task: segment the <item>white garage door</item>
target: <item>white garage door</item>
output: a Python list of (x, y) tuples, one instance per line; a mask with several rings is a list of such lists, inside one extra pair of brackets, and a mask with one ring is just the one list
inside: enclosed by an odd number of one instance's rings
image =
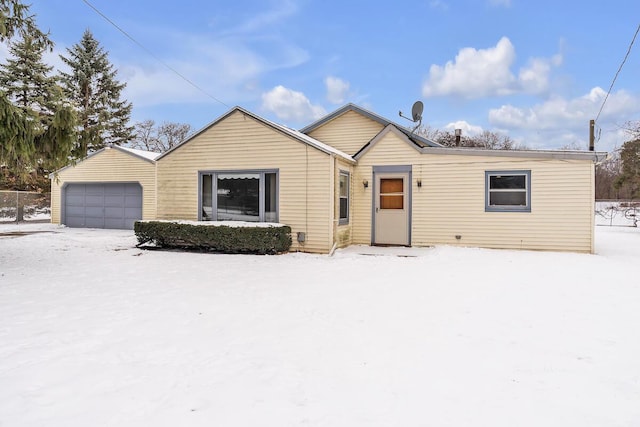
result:
[(137, 183), (93, 183), (91, 184), (69, 184), (65, 186), (63, 196), (63, 223), (69, 227), (101, 228), (116, 229), (133, 229), (134, 222), (142, 219), (142, 187)]

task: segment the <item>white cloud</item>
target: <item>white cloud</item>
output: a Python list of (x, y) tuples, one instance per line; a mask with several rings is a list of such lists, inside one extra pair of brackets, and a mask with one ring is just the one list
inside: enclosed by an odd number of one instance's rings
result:
[(461, 129), (463, 135), (468, 136), (474, 136), (482, 133), (485, 130), (481, 126), (473, 125), (463, 120), (457, 120), (459, 121), (452, 122), (446, 125), (444, 129), (450, 130)]
[(515, 79), (509, 68), (515, 58), (515, 49), (508, 38), (502, 37), (494, 47), (486, 49), (464, 48), (460, 50), (453, 61), (448, 61), (444, 66), (434, 65), (430, 66), (429, 78), (423, 87), (423, 95), (426, 97), (448, 95), (456, 95), (469, 98), (480, 97), (495, 94), (504, 95), (512, 92), (511, 88)]
[(267, 92), (262, 95), (262, 108), (267, 111), (275, 114), (279, 119), (286, 120), (291, 120), (297, 122), (306, 122), (318, 119), (326, 114), (326, 110), (321, 106), (312, 104), (308, 98), (301, 92), (291, 90), (280, 85)]
[[(212, 43), (204, 47), (199, 47), (198, 44), (184, 43), (185, 55), (196, 59), (174, 59), (168, 63), (183, 76), (207, 93), (225, 102), (237, 102), (248, 95), (242, 95), (247, 84), (256, 79), (271, 66), (263, 57), (244, 47)], [(136, 106), (148, 106), (166, 103), (189, 102), (200, 102), (211, 100), (207, 95), (167, 68), (158, 63), (135, 65), (119, 58), (113, 58), (113, 63), (120, 64), (117, 77), (128, 84), (123, 95)]]
[[(259, 82), (264, 73), (295, 67), (307, 61), (309, 57), (305, 51), (282, 40), (269, 40), (272, 52), (262, 52), (239, 40), (231, 39), (213, 40), (209, 37), (178, 34), (170, 34), (171, 45), (181, 46), (179, 52), (171, 57), (169, 53), (162, 60), (209, 94), (229, 104), (237, 104), (260, 96)], [(166, 103), (211, 101), (211, 99), (164, 66), (144, 56), (136, 62), (126, 58), (114, 57), (110, 58), (118, 69), (118, 77), (128, 84), (123, 95), (136, 106), (148, 106)]]
[(550, 58), (534, 58), (530, 59), (528, 64), (520, 70), (518, 77), (519, 84), (523, 92), (535, 94), (539, 94), (548, 91), (549, 87), (549, 75), (552, 67), (561, 65), (562, 61), (562, 56), (558, 54)]
[[(566, 99), (562, 97), (554, 97), (540, 104), (527, 108), (521, 108), (510, 105), (504, 105), (499, 108), (490, 110), (489, 115), (489, 121), (494, 125), (510, 128), (549, 129), (563, 126), (567, 127), (584, 126), (589, 119), (595, 118), (606, 95), (605, 91), (599, 87), (595, 87), (588, 94), (572, 99)], [(610, 95), (599, 120), (615, 119), (621, 119), (634, 113), (640, 106), (640, 98), (634, 96), (622, 90)]]
[(427, 97), (452, 95), (467, 98), (476, 98), (488, 96), (501, 96), (522, 93), (540, 94), (548, 90), (550, 72), (553, 66), (561, 65), (562, 57), (558, 54), (551, 58), (532, 58), (527, 65), (521, 69), (517, 78), (511, 70), (516, 57), (515, 49), (508, 37), (502, 37), (495, 46), (486, 49), (464, 48), (460, 50), (453, 61), (449, 61), (443, 66), (431, 65), (428, 79), (423, 85), (422, 95)]
[(343, 104), (348, 93), (350, 86), (349, 82), (333, 76), (327, 76), (324, 81), (327, 91), (327, 98), (331, 103), (336, 104)]
[[(557, 148), (563, 145), (575, 143), (585, 146), (588, 138), (588, 124), (590, 119), (595, 119), (606, 95), (605, 91), (599, 87), (594, 87), (587, 94), (571, 99), (556, 96), (542, 103), (526, 108), (518, 107), (508, 104), (489, 111), (489, 121), (491, 125), (524, 135), (523, 143), (533, 148), (540, 147), (552, 147)], [(602, 139), (599, 144), (600, 149), (608, 150), (624, 141), (624, 136), (616, 129), (617, 125), (634, 118), (640, 106), (640, 96), (633, 95), (625, 91), (621, 90), (610, 94), (597, 124), (604, 130)]]

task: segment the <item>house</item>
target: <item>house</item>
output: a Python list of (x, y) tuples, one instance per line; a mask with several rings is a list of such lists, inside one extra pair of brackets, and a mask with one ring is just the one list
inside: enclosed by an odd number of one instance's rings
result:
[[(607, 154), (588, 151), (505, 151), (443, 147), (356, 105), (348, 104), (298, 131), (270, 121), (237, 106), (161, 156), (155, 157), (122, 147), (100, 150), (77, 164), (61, 170), (52, 179), (52, 222), (76, 226), (110, 226), (106, 219), (111, 203), (120, 196), (125, 226), (130, 226), (133, 219), (236, 220), (285, 223), (292, 228), (293, 250), (327, 254), (332, 248), (358, 244), (422, 246), (443, 244), (499, 248), (594, 252), (594, 167)], [(88, 215), (97, 213), (104, 207), (104, 225)], [(125, 210), (135, 199), (142, 211)], [(86, 221), (77, 218), (84, 203)], [(103, 198), (94, 195), (102, 190)]]

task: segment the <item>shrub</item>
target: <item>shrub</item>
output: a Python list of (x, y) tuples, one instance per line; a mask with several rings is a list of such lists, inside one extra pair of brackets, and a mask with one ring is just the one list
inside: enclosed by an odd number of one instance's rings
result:
[(134, 225), (134, 231), (138, 240), (138, 247), (150, 243), (157, 247), (189, 249), (226, 253), (247, 254), (275, 254), (288, 251), (292, 243), (290, 234), (292, 229), (288, 226), (252, 227), (235, 227), (224, 225), (151, 221), (142, 222), (138, 221)]

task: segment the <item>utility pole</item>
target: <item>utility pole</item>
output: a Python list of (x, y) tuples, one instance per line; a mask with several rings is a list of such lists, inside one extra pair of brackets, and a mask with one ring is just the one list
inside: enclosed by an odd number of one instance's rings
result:
[(594, 133), (595, 125), (595, 120), (591, 119), (589, 123), (589, 151), (594, 151), (594, 147), (595, 131)]

